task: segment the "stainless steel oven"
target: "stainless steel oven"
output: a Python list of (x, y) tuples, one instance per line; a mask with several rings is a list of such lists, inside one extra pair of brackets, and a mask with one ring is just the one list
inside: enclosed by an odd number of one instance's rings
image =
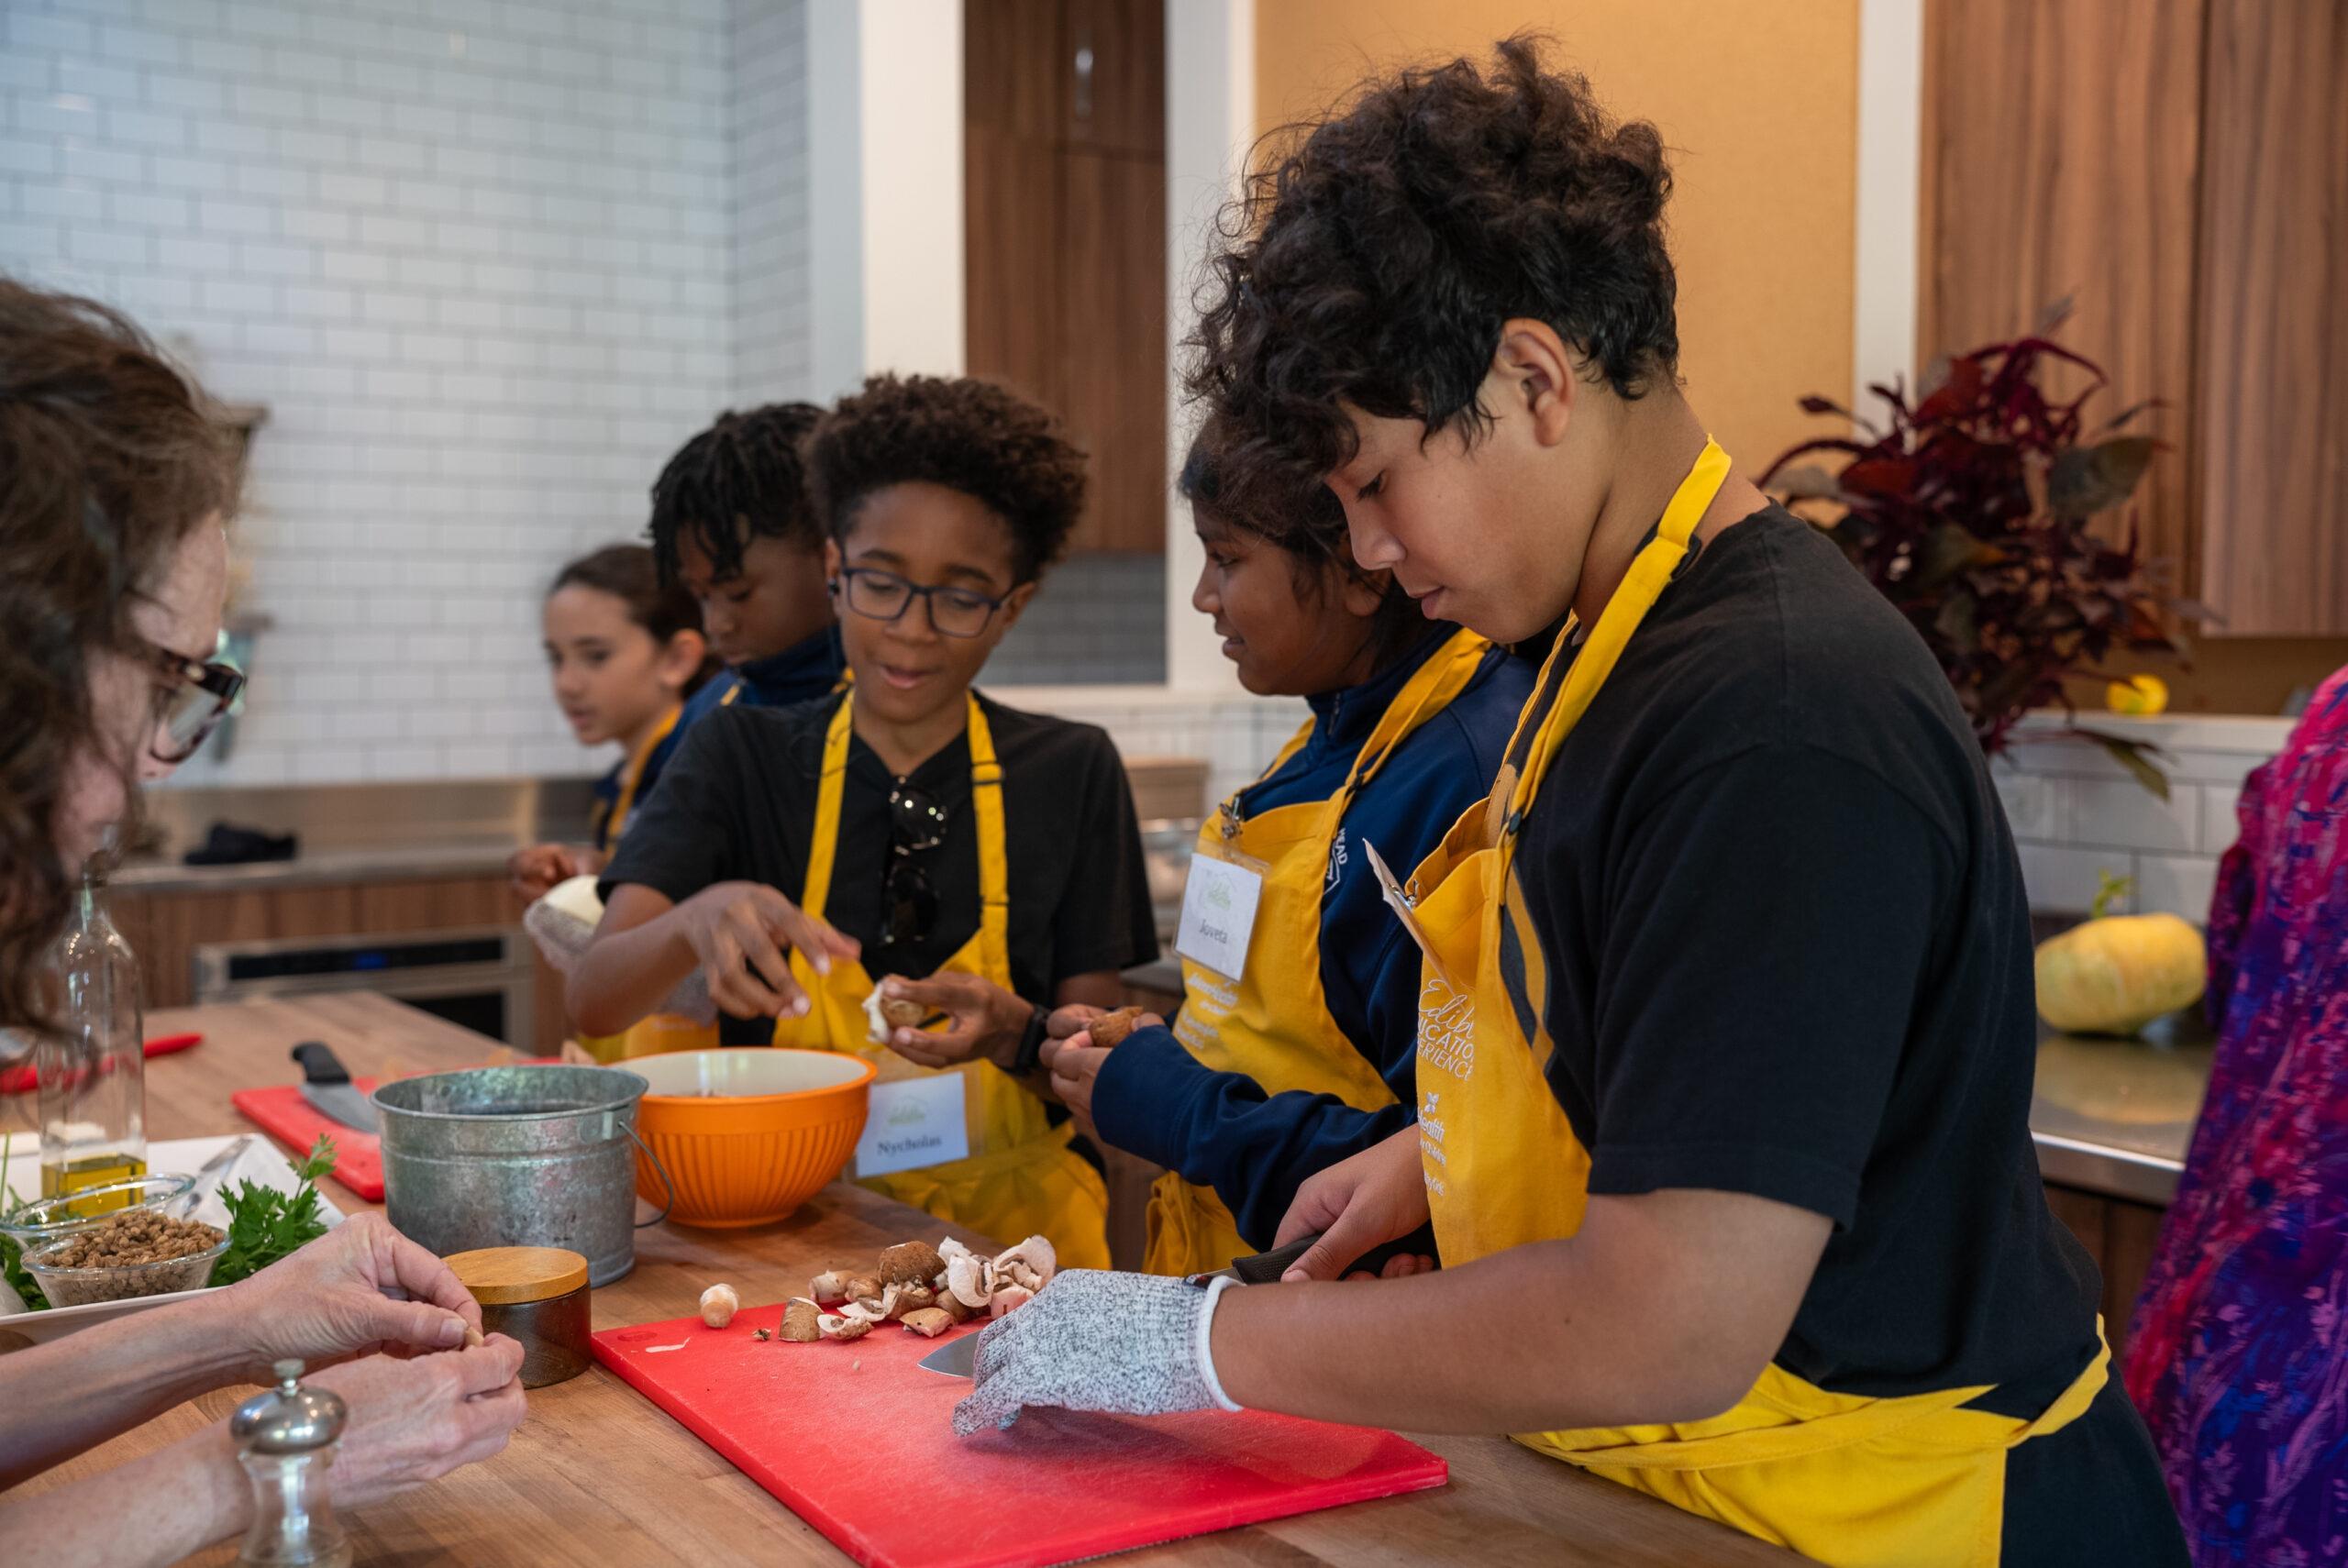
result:
[(194, 951), (194, 992), (197, 1003), (355, 990), (377, 991), (512, 1045), (531, 1049), (535, 976), (532, 948), (517, 927), (480, 927), (456, 930), (199, 944)]

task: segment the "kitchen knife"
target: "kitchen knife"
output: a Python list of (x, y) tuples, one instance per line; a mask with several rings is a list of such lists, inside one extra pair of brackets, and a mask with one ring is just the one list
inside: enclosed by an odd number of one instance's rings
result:
[[(1322, 1235), (1315, 1232), (1271, 1251), (1239, 1259), (1224, 1269), (1188, 1276), (1191, 1283), (1203, 1287), (1207, 1281), (1225, 1276), (1246, 1285), (1275, 1283)], [(917, 1365), (925, 1370), (965, 1378), (974, 1377), (978, 1331), (962, 1333), (925, 1356)], [(1346, 1272), (1379, 1272), (1389, 1258), (1410, 1250), (1411, 1237), (1383, 1245), (1359, 1258)]]
[(352, 1083), (349, 1075), (329, 1046), (321, 1042), (306, 1042), (294, 1047), (291, 1057), (304, 1068), (305, 1080), (299, 1088), (303, 1098), (328, 1118), (343, 1126), (371, 1134), (379, 1132), (379, 1121), (374, 1108)]

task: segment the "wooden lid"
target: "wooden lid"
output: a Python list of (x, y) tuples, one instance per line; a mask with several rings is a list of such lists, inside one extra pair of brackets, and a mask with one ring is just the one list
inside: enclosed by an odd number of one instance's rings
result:
[(516, 1246), (482, 1249), (450, 1254), (444, 1260), (479, 1303), (485, 1306), (528, 1303), (551, 1298), (589, 1286), (589, 1267), (584, 1256), (568, 1249)]

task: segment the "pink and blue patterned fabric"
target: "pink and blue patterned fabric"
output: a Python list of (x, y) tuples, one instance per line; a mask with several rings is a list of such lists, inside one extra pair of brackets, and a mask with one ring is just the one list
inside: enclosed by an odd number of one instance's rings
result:
[(2220, 1036), (2208, 1095), (2132, 1323), (2125, 1369), (2127, 1387), (2149, 1424), (2197, 1565), (2348, 1564), (2348, 668), (2321, 687), (2283, 751), (2247, 779), (2239, 804), (2240, 839), (2221, 861), (2210, 922), (2209, 1015)]

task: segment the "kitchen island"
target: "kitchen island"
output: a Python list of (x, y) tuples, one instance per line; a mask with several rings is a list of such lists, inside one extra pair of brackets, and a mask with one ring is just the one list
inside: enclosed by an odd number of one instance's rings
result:
[[(529, 1417), (504, 1454), (400, 1497), (344, 1515), (361, 1562), (458, 1562), (487, 1568), (552, 1562), (698, 1567), (737, 1562), (839, 1564), (847, 1557), (725, 1459), (598, 1364), (574, 1379), (531, 1393)], [(1439, 1562), (1716, 1568), (1796, 1562), (1797, 1557), (1491, 1437), (1417, 1436), (1452, 1467), (1445, 1489), (1330, 1510), (1135, 1552), (1120, 1560), (1136, 1563), (1398, 1564)], [(350, 994), (160, 1010), (148, 1017), (150, 1035), (200, 1031), (204, 1044), (149, 1065), (150, 1136), (165, 1139), (249, 1130), (228, 1101), (237, 1089), (294, 1080), (287, 1052), (301, 1040), (325, 1040), (359, 1077), (515, 1061), (507, 1047), (379, 995)], [(834, 1183), (786, 1222), (746, 1231), (705, 1231), (663, 1224), (637, 1232), (636, 1270), (592, 1297), (598, 1330), (691, 1314), (703, 1285), (727, 1279), (749, 1304), (799, 1294), (814, 1272), (914, 1234), (936, 1236), (940, 1222), (850, 1184)], [(226, 1416), (249, 1391), (235, 1388), (208, 1395), (28, 1484), (37, 1489), (155, 1448)], [(844, 1411), (811, 1413), (810, 1435), (840, 1427)], [(210, 1565), (234, 1562), (232, 1541), (189, 1560)], [(367, 1206), (329, 1182), (327, 1194), (346, 1211)]]

